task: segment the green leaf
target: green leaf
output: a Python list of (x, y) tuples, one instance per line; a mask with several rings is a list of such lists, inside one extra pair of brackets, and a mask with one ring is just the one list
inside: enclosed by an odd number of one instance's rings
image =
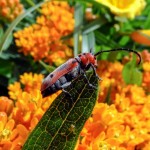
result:
[[(83, 12), (84, 13), (83, 9), (83, 5), (79, 4), (81, 3), (76, 3), (75, 8), (74, 19), (75, 17), (75, 29), (79, 27), (83, 24), (83, 14), (84, 16)], [(74, 56), (77, 56), (78, 55), (79, 43), (79, 37), (81, 33), (81, 28), (78, 28), (80, 29), (75, 32), (74, 33)]]
[(12, 33), (10, 33), (5, 42), (3, 46), (3, 48), (4, 50), (8, 48), (12, 42), (13, 38), (13, 37)]
[(1, 65), (0, 70), (0, 75), (5, 76), (3, 77), (10, 78), (11, 76), (11, 74), (14, 68), (14, 64), (8, 61), (1, 59), (0, 60), (0, 67)]
[(123, 78), (127, 85), (128, 84), (136, 84), (140, 86), (142, 82), (142, 74), (138, 69), (136, 66), (136, 61), (134, 60), (132, 61), (127, 63), (124, 67), (122, 72)]
[[(106, 37), (107, 36), (102, 33), (98, 31), (95, 31), (95, 35), (97, 43), (98, 43), (102, 45), (103, 44), (112, 48), (119, 48), (120, 47), (118, 43), (116, 43), (113, 39), (109, 39)], [(117, 58), (117, 56), (118, 52), (112, 52), (114, 53), (109, 53), (107, 57), (107, 60), (111, 61), (115, 61)]]
[(4, 31), (2, 25), (0, 23), (0, 39), (1, 39), (4, 33)]
[(35, 5), (35, 6), (30, 8), (26, 11), (24, 11), (26, 12), (20, 15), (14, 20), (6, 31), (2, 38), (0, 42), (0, 51), (5, 50), (7, 42), (8, 42), (10, 35), (18, 23), (29, 14), (33, 11), (39, 7), (44, 3), (46, 2), (40, 2), (39, 4)]
[(119, 42), (119, 45), (123, 46), (128, 45), (126, 44), (130, 41), (130, 37), (128, 36), (125, 36), (121, 37), (121, 38)]
[(83, 34), (86, 34), (91, 32), (99, 28), (105, 24), (106, 23), (106, 19), (102, 17), (100, 18), (99, 18), (89, 23), (83, 27)]
[(82, 37), (82, 53), (86, 52), (84, 53), (90, 52), (91, 49), (93, 53), (95, 50), (95, 37), (94, 32), (90, 32), (89, 34), (83, 34)]
[(103, 44), (113, 48), (119, 47), (119, 44), (117, 43), (112, 39), (108, 39), (106, 35), (105, 36), (102, 32), (96, 31), (95, 32), (96, 41), (100, 44)]
[[(52, 150), (63, 150), (61, 149), (68, 150), (74, 150), (77, 141), (80, 133), (86, 121), (90, 116), (95, 105), (98, 93), (98, 88), (96, 89), (92, 88), (88, 85), (86, 80), (84, 76), (80, 76), (72, 82), (70, 86), (65, 89), (66, 90), (71, 94), (72, 98), (63, 92), (59, 95), (49, 108), (40, 121), (36, 127), (30, 135), (25, 144), (23, 147), (23, 150), (43, 150), (47, 149)], [(93, 74), (88, 72), (87, 76), (91, 84), (95, 85), (97, 88), (98, 84), (98, 79)]]

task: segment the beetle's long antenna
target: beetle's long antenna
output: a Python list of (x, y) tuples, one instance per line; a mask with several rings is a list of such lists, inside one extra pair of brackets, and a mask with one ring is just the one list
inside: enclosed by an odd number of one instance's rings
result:
[(141, 56), (140, 55), (137, 51), (127, 48), (115, 48), (117, 49), (105, 50), (97, 52), (94, 56), (96, 56), (104, 52), (116, 51), (120, 51), (121, 50), (135, 53), (139, 58), (139, 60), (138, 64), (140, 64), (141, 60)]

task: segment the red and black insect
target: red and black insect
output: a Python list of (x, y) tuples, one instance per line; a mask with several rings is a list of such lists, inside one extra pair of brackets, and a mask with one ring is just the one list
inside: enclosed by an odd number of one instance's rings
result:
[(95, 54), (90, 53), (92, 52), (80, 54), (77, 57), (69, 59), (68, 61), (57, 68), (45, 78), (42, 84), (41, 89), (42, 96), (45, 97), (50, 95), (54, 93), (59, 90), (63, 90), (65, 93), (69, 94), (68, 92), (63, 89), (67, 87), (71, 84), (71, 81), (76, 78), (81, 74), (83, 74), (86, 78), (89, 85), (89, 86), (94, 87), (92, 84), (90, 84), (86, 76), (85, 72), (91, 68), (93, 69), (93, 73), (100, 79), (96, 73), (97, 62), (96, 57), (98, 55), (104, 52), (117, 51), (123, 50), (125, 51), (132, 52), (138, 55), (139, 57), (139, 64), (141, 61), (141, 57), (139, 53), (131, 49), (123, 48), (117, 48), (119, 49), (106, 50), (100, 51)]

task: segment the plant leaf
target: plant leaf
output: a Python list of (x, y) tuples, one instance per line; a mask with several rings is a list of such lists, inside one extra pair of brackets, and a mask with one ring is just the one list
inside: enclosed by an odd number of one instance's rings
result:
[[(81, 26), (83, 23), (83, 14), (84, 10), (83, 12), (83, 7), (80, 3), (76, 3), (74, 16), (75, 20), (75, 28), (77, 28)], [(80, 27), (78, 31), (77, 29), (76, 33), (75, 31), (74, 34), (74, 56), (77, 56), (78, 54), (79, 44), (79, 40), (80, 38), (79, 37), (81, 33)]]
[(0, 39), (1, 39), (4, 33), (4, 31), (2, 25), (0, 23)]
[(10, 33), (5, 42), (3, 45), (3, 48), (4, 50), (8, 48), (12, 42), (13, 38), (13, 34), (11, 33)]
[[(116, 48), (120, 47), (118, 43), (117, 44), (114, 40), (110, 39), (106, 39), (108, 38), (102, 33), (98, 31), (95, 31), (95, 35), (97, 43), (98, 43), (102, 45), (103, 44), (108, 46), (112, 48)], [(118, 52), (112, 52), (114, 53), (109, 53), (107, 57), (107, 60), (111, 61), (115, 61), (117, 58), (117, 56)]]
[[(98, 93), (98, 87), (96, 91), (96, 89), (89, 87), (86, 80), (84, 76), (79, 76), (77, 79), (73, 80), (73, 81), (70, 86), (65, 89), (69, 92), (72, 97), (72, 100), (69, 96), (63, 92), (59, 95), (49, 108), (31, 134), (23, 147), (23, 150), (29, 150), (37, 149), (39, 150), (48, 149), (55, 150), (53, 149), (61, 150), (63, 149), (68, 150), (74, 150), (79, 135), (86, 121), (90, 116), (92, 112), (94, 105), (95, 105)], [(92, 74), (94, 73), (89, 72), (88, 71), (87, 76), (91, 84), (95, 85), (97, 88), (98, 84), (98, 80), (95, 75)]]
[(83, 27), (83, 34), (86, 34), (91, 32), (94, 31), (102, 26), (106, 23), (106, 19), (101, 17), (102, 18), (99, 18), (89, 23)]
[(102, 32), (96, 31), (95, 30), (95, 35), (96, 39), (99, 44), (103, 44), (113, 48), (119, 47), (118, 42), (117, 44), (114, 40), (110, 39), (107, 39), (106, 34), (105, 36)]
[(83, 34), (82, 37), (82, 53), (85, 53), (90, 52), (91, 49), (93, 53), (95, 49), (95, 37), (94, 32), (91, 32), (87, 34)]
[(128, 84), (136, 84), (140, 86), (142, 82), (142, 74), (138, 69), (136, 66), (136, 59), (133, 59), (133, 60), (127, 63), (124, 67), (122, 72), (123, 78), (127, 85)]
[(9, 61), (8, 61), (1, 59), (0, 60), (0, 66), (4, 66), (0, 68), (0, 75), (2, 75), (7, 78), (10, 78), (11, 76), (11, 72), (12, 72), (14, 68), (14, 64)]

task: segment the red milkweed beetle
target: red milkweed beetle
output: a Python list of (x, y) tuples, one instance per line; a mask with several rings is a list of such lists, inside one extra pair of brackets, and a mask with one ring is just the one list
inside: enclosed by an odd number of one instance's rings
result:
[(100, 81), (100, 79), (96, 73), (97, 62), (96, 57), (98, 55), (104, 52), (117, 51), (123, 50), (125, 51), (132, 52), (139, 56), (139, 64), (141, 61), (141, 57), (139, 53), (131, 49), (123, 48), (118, 48), (116, 49), (106, 50), (100, 51), (95, 54), (92, 54), (91, 51), (88, 53), (79, 54), (77, 57), (69, 59), (68, 61), (57, 68), (45, 78), (41, 86), (41, 92), (43, 97), (49, 96), (59, 90), (62, 90), (69, 95), (71, 95), (66, 91), (63, 89), (67, 87), (71, 84), (71, 81), (76, 78), (81, 74), (83, 74), (85, 77), (89, 85), (89, 86), (94, 87), (92, 84), (90, 84), (86, 76), (85, 71), (89, 70), (90, 66), (93, 70), (93, 73), (97, 76)]

